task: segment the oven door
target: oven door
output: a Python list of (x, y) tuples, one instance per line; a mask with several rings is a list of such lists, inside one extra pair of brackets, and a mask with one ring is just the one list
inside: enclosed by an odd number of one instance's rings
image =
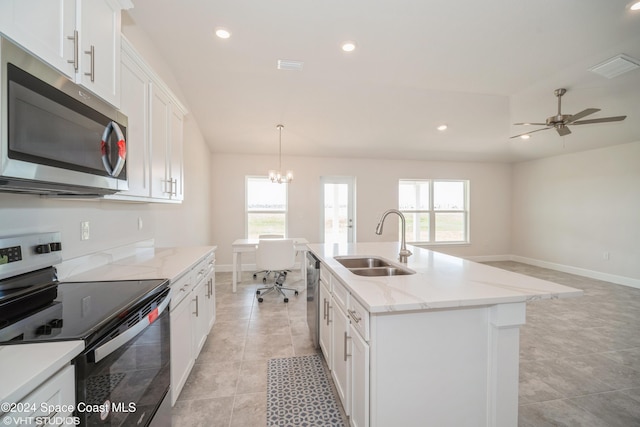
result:
[(164, 407), (168, 401), (170, 382), (170, 329), (168, 303), (171, 295), (168, 291), (163, 294), (163, 301), (150, 313), (138, 316), (142, 320), (135, 322), (126, 318), (121, 327), (93, 345), (75, 359), (76, 371), (76, 411), (75, 416), (79, 417), (83, 426), (132, 426), (170, 425), (170, 412), (168, 420), (156, 419), (168, 417)]

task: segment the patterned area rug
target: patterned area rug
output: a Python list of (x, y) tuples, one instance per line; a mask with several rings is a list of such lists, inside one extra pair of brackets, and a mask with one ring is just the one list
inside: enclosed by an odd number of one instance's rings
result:
[(295, 427), (330, 426), (341, 427), (345, 425), (329, 379), (324, 369), (320, 355), (311, 355), (268, 360), (267, 412), (267, 426), (284, 426)]

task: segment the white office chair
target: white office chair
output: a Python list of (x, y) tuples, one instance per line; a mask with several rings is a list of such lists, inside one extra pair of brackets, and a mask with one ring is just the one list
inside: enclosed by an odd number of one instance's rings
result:
[(270, 286), (257, 289), (256, 293), (259, 302), (263, 302), (263, 296), (268, 293), (275, 291), (280, 293), (284, 298), (284, 302), (288, 303), (288, 298), (284, 290), (294, 291), (297, 296), (299, 291), (291, 288), (286, 288), (282, 286), (287, 276), (287, 271), (293, 268), (295, 264), (295, 248), (293, 239), (260, 239), (256, 249), (256, 263), (259, 268), (276, 273), (274, 283)]
[[(260, 270), (253, 273), (253, 280), (257, 279), (258, 274), (263, 273), (264, 273), (263, 280), (262, 278), (263, 283), (266, 283), (269, 277), (273, 271), (265, 270)], [(279, 234), (262, 234), (258, 236), (259, 240), (266, 239), (283, 239), (284, 237), (283, 235)]]

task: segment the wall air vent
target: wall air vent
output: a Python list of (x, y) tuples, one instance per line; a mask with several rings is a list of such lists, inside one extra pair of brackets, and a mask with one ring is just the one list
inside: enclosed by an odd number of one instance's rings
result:
[(640, 68), (640, 60), (635, 59), (623, 54), (617, 56), (609, 59), (589, 69), (589, 70), (606, 78), (610, 79), (630, 71)]
[(302, 61), (288, 60), (282, 60), (282, 59), (277, 61), (277, 70), (281, 70), (302, 71), (304, 63)]

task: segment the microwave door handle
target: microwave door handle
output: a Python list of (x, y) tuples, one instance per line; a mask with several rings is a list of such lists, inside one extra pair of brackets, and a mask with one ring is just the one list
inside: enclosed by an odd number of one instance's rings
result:
[[(151, 324), (160, 316), (167, 307), (171, 299), (171, 293), (170, 291), (162, 302), (152, 313), (157, 312), (152, 321), (151, 313), (121, 334), (92, 351), (94, 355), (93, 362), (97, 363), (124, 345)], [(89, 360), (93, 360), (90, 357)]]
[[(124, 167), (126, 159), (126, 142), (122, 131), (119, 125), (116, 122), (112, 121), (105, 127), (102, 137), (101, 144), (101, 152), (103, 165), (108, 174), (113, 177), (117, 177)], [(113, 131), (115, 131), (118, 139), (117, 146), (118, 144), (118, 160), (114, 168), (110, 163), (108, 155), (109, 153), (108, 142)]]

